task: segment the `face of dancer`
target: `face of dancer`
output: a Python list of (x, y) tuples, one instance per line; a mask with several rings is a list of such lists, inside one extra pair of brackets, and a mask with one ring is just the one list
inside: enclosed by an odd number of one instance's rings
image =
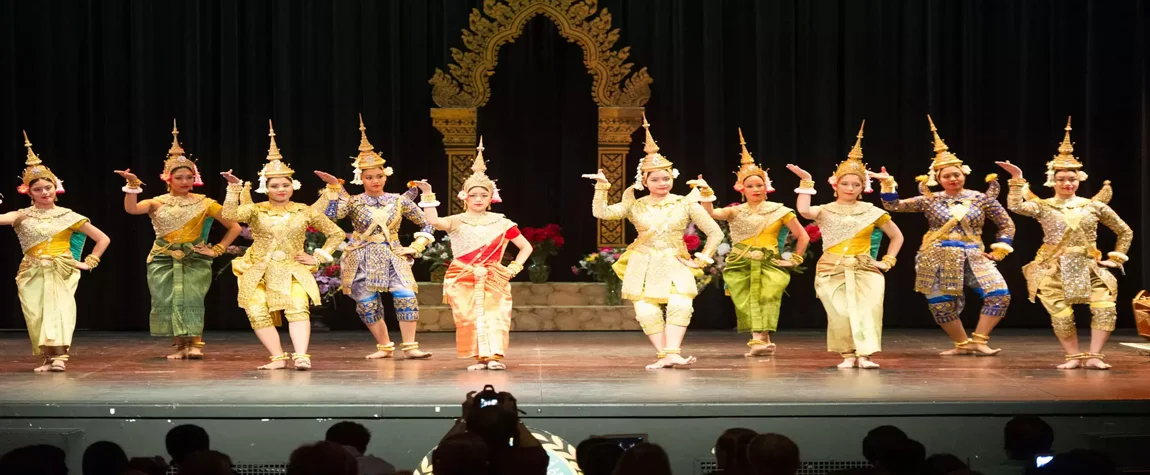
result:
[(767, 195), (766, 190), (766, 185), (763, 179), (757, 176), (753, 176), (746, 178), (743, 182), (744, 191), (743, 192), (746, 198), (749, 203), (758, 203), (764, 201)]
[(34, 205), (40, 207), (49, 207), (53, 206), (56, 199), (56, 188), (53, 182), (47, 179), (39, 178), (30, 183), (28, 193), (32, 198)]
[(268, 196), (270, 201), (276, 204), (281, 204), (289, 202), (294, 190), (292, 180), (286, 177), (277, 177), (268, 180), (266, 186), (268, 190)]
[(1076, 192), (1079, 187), (1079, 179), (1078, 172), (1066, 170), (1067, 171), (1058, 171), (1054, 176), (1054, 187), (1056, 194), (1059, 198), (1069, 198), (1075, 196)]
[(386, 174), (383, 169), (377, 168), (372, 168), (374, 169), (362, 170), (361, 177), (365, 192), (370, 196), (378, 196), (382, 194), (387, 178)]
[(946, 192), (956, 193), (962, 191), (964, 187), (966, 176), (960, 168), (953, 166), (941, 169), (937, 174), (937, 180), (943, 187)]
[(653, 196), (666, 196), (670, 192), (673, 182), (673, 177), (668, 171), (660, 170), (648, 174), (644, 184)]
[(472, 187), (468, 192), (466, 200), (468, 210), (475, 213), (481, 213), (487, 210), (491, 202), (491, 193), (486, 189), (482, 187)]
[(187, 195), (194, 187), (195, 176), (193, 170), (187, 167), (178, 167), (171, 172), (169, 184), (172, 195)]
[(839, 201), (846, 202), (855, 202), (863, 191), (864, 187), (862, 179), (858, 175), (852, 174), (847, 174), (840, 177), (835, 188)]

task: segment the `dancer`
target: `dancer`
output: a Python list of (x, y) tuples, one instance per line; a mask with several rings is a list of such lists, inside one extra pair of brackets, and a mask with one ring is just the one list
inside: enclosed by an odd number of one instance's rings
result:
[[(427, 221), (450, 237), (453, 259), (446, 273), (443, 288), (444, 300), (450, 304), (455, 322), (457, 355), (462, 358), (475, 358), (478, 363), (468, 366), (468, 370), (503, 370), (507, 368), (501, 361), (507, 354), (511, 321), (512, 299), (510, 280), (521, 271), (533, 248), (514, 223), (501, 214), (489, 212), (490, 204), (502, 202), (498, 188), (487, 175), (483, 155), (482, 136), (472, 168), (473, 172), (456, 196), (465, 202), (465, 212), (442, 218), (438, 218), (436, 208), (439, 204), (429, 184), (424, 180), (417, 183), (422, 192), (420, 205), (424, 211)], [(516, 258), (506, 266), (500, 264), (509, 241), (519, 249)]]
[[(694, 364), (697, 358), (681, 356), (681, 345), (693, 312), (692, 304), (697, 292), (695, 277), (702, 275), (701, 267), (714, 262), (712, 257), (722, 238), (722, 230), (701, 205), (690, 198), (670, 193), (674, 178), (679, 175), (671, 162), (661, 155), (644, 116), (643, 126), (646, 130), (645, 156), (639, 164), (635, 184), (625, 190), (621, 203), (607, 205), (606, 198), (611, 185), (601, 171), (582, 176), (596, 181), (591, 211), (596, 218), (607, 220), (629, 219), (639, 234), (613, 267), (622, 281), (622, 297), (633, 302), (637, 320), (656, 349), (657, 361), (645, 367), (655, 369)], [(692, 258), (684, 244), (683, 235), (689, 223), (693, 223), (708, 237), (704, 248)], [(649, 195), (638, 199), (633, 194), (645, 186), (650, 190)], [(666, 322), (663, 314), (662, 305), (666, 305)]]
[[(897, 263), (896, 256), (903, 243), (903, 235), (888, 213), (869, 203), (859, 201), (860, 194), (871, 191), (869, 172), (864, 164), (861, 143), (863, 130), (861, 126), (856, 142), (847, 159), (839, 164), (835, 172), (828, 180), (835, 191), (835, 202), (819, 206), (810, 206), (811, 196), (817, 193), (810, 173), (790, 163), (786, 167), (800, 178), (796, 209), (804, 217), (815, 221), (822, 234), (823, 253), (816, 265), (815, 291), (828, 314), (828, 351), (838, 353), (843, 359), (838, 368), (876, 369), (881, 366), (872, 360), (874, 353), (881, 351), (881, 340), (885, 279), (883, 275)], [(890, 240), (886, 253), (881, 260), (876, 260), (881, 237), (885, 233)]]
[[(220, 173), (229, 183), (221, 214), (225, 219), (249, 224), (254, 241), (244, 254), (232, 261), (233, 273), (238, 277), (238, 303), (245, 311), (258, 338), (269, 352), (271, 362), (257, 368), (263, 371), (286, 368), (285, 360), (292, 359), (296, 370), (307, 370), (312, 368), (311, 356), (307, 353), (311, 330), (309, 302), (317, 304), (321, 302), (318, 286), (313, 275), (317, 262), (332, 262), (332, 253), (344, 239), (344, 232), (325, 216), (306, 205), (290, 201), (293, 191), (300, 188), (300, 183), (292, 178), (294, 171), (284, 163), (275, 141), (275, 134), (269, 119), (270, 146), (266, 163), (260, 172), (259, 187), (255, 192), (268, 194), (268, 201), (252, 204), (250, 182), (243, 183), (230, 171)], [(304, 252), (307, 226), (315, 227), (327, 237), (325, 244), (310, 255)], [(281, 325), (281, 315), (287, 320), (294, 353), (283, 352), (277, 330), (273, 326)]]
[[(417, 286), (411, 270), (413, 257), (418, 257), (429, 243), (434, 241), (431, 227), (417, 205), (405, 196), (383, 192), (384, 185), (393, 172), (367, 139), (361, 114), (360, 119), (361, 144), (354, 164), (354, 178), (351, 183), (364, 186), (365, 193), (353, 197), (344, 190), (341, 180), (320, 170), (314, 173), (328, 184), (313, 208), (335, 221), (350, 216), (355, 231), (341, 258), (341, 276), (343, 292), (356, 300), (356, 311), (377, 341), (376, 352), (366, 355), (367, 359), (391, 358), (396, 346), (390, 339), (384, 316), (381, 293), (391, 293), (403, 340), (401, 348), (406, 358), (421, 359), (432, 357), (432, 353), (420, 351), (416, 336), (418, 313)], [(410, 246), (405, 248), (399, 241), (398, 230), (404, 218), (421, 227)]]
[[(726, 265), (723, 270), (723, 280), (735, 306), (738, 333), (752, 333), (746, 357), (773, 355), (778, 347), (770, 338), (771, 333), (776, 331), (782, 297), (791, 277), (789, 269), (801, 264), (809, 242), (809, 236), (796, 218), (794, 211), (778, 203), (766, 201), (768, 193), (775, 191), (765, 169), (755, 164), (752, 155), (748, 152), (740, 127), (739, 132), (741, 151), (740, 168), (736, 173), (734, 189), (742, 195), (745, 202), (733, 207), (714, 209), (714, 193), (701, 176), (687, 183), (698, 187), (702, 198), (700, 203), (713, 219), (729, 221), (733, 250), (725, 257)], [(780, 233), (784, 227), (796, 237), (795, 250), (788, 259), (780, 257)]]
[[(957, 156), (949, 151), (928, 114), (934, 141), (935, 155), (928, 174), (917, 179), (922, 196), (899, 200), (896, 183), (883, 166), (881, 173), (871, 175), (881, 180), (883, 207), (890, 211), (921, 213), (926, 215), (929, 227), (917, 254), (915, 290), (925, 295), (935, 320), (953, 340), (954, 348), (941, 352), (940, 355), (997, 355), (1001, 350), (988, 347), (991, 331), (1006, 314), (1011, 298), (1007, 285), (995, 264), (1011, 253), (1015, 227), (1005, 208), (996, 200), (1000, 187), (995, 174), (987, 175), (988, 189), (986, 194), (965, 189), (964, 184), (971, 171)], [(959, 316), (965, 305), (964, 284), (971, 287), (984, 301), (975, 331), (968, 337)], [(986, 253), (981, 231), (987, 218), (992, 220), (998, 229), (996, 241)], [(934, 193), (929, 187), (941, 184), (945, 191)]]
[[(37, 372), (65, 372), (76, 322), (77, 307), (74, 297), (80, 277), (78, 270), (95, 270), (110, 242), (108, 236), (91, 224), (87, 218), (69, 209), (56, 206), (57, 195), (64, 192), (63, 184), (33, 151), (25, 131), (24, 136), (27, 153), (26, 166), (17, 192), (31, 196), (32, 206), (0, 215), (0, 225), (13, 225), (24, 255), (16, 276), (18, 294), (35, 355), (43, 355), (43, 362), (33, 370)], [(87, 257), (80, 259), (86, 238), (95, 240), (95, 247)]]
[[(1109, 269), (1120, 269), (1128, 259), (1127, 253), (1133, 238), (1133, 231), (1107, 204), (1112, 196), (1110, 181), (1104, 181), (1102, 189), (1092, 200), (1076, 196), (1079, 184), (1088, 177), (1082, 170), (1083, 165), (1073, 154), (1073, 146), (1070, 140), (1070, 121), (1068, 117), (1064, 138), (1055, 157), (1047, 165), (1045, 186), (1054, 188), (1055, 197), (1042, 199), (1032, 195), (1020, 169), (1008, 161), (996, 163), (1012, 175), (1009, 181), (1008, 208), (1015, 213), (1037, 219), (1044, 230), (1044, 242), (1033, 261), (1022, 268), (1028, 284), (1028, 296), (1032, 303), (1037, 296), (1050, 315), (1054, 332), (1064, 349), (1066, 362), (1057, 367), (1063, 369), (1085, 368), (1104, 370), (1112, 366), (1104, 361), (1102, 351), (1116, 323), (1117, 280)], [(1080, 352), (1072, 308), (1073, 304), (1088, 304), (1092, 314), (1090, 352)], [(1102, 253), (1097, 246), (1097, 230), (1099, 222), (1108, 227), (1117, 235), (1115, 250), (1106, 254), (1108, 259), (1102, 261)]]
[[(172, 337), (175, 350), (167, 359), (203, 359), (204, 298), (212, 282), (212, 259), (221, 256), (241, 231), (239, 224), (222, 218), (220, 214), (222, 207), (218, 202), (201, 194), (191, 193), (193, 187), (204, 185), (196, 164), (186, 157), (178, 139), (179, 132), (173, 119), (173, 140), (160, 178), (167, 184), (168, 193), (138, 202), (143, 183), (130, 169), (114, 171), (126, 180), (124, 210), (133, 215), (147, 214), (151, 219), (156, 238), (147, 258), (147, 280), (151, 297), (150, 330), (153, 336)], [(207, 246), (207, 237), (213, 221), (217, 221), (228, 230), (218, 244)]]

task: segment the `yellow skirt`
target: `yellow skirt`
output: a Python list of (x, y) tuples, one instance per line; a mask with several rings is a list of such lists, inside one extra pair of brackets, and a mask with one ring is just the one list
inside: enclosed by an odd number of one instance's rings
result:
[(73, 266), (74, 260), (68, 254), (51, 258), (41, 258), (25, 256), (20, 265), (16, 278), (18, 293), (33, 349), (33, 355), (40, 355), (42, 346), (53, 346), (70, 347), (76, 322), (76, 303), (74, 297), (80, 277), (80, 272)]

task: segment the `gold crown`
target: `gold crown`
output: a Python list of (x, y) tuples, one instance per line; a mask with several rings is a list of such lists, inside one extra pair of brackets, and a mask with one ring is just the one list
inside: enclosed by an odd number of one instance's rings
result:
[(741, 128), (738, 129), (741, 149), (740, 167), (736, 174), (736, 186), (741, 186), (746, 179), (753, 176), (759, 176), (765, 183), (769, 185), (769, 180), (767, 176), (766, 170), (755, 164), (751, 153), (747, 150), (745, 140)]
[[(927, 116), (933, 136), (935, 157), (933, 159), (931, 167), (931, 171), (937, 171), (947, 167), (953, 166), (964, 168), (963, 163), (956, 155), (949, 151), (948, 147), (938, 133), (936, 127), (929, 114)], [(964, 170), (965, 173), (970, 173), (968, 172)]]
[(643, 113), (643, 125), (646, 135), (644, 150), (646, 154), (644, 158), (640, 161), (639, 170), (643, 173), (648, 173), (661, 170), (671, 170), (673, 166), (672, 162), (662, 155), (658, 153), (659, 149), (649, 129), (650, 125)]
[(469, 190), (475, 187), (480, 187), (485, 189), (492, 193), (496, 191), (495, 183), (486, 174), (486, 167), (483, 156), (484, 149), (482, 136), (481, 135), (476, 157), (471, 168), (473, 172), (464, 182), (460, 195), (465, 197)]
[(1069, 115), (1065, 129), (1065, 135), (1058, 149), (1058, 155), (1054, 156), (1053, 160), (1048, 163), (1048, 168), (1055, 170), (1077, 170), (1081, 169), (1083, 165), (1073, 154), (1074, 148), (1070, 139), (1071, 123)]
[(295, 171), (282, 161), (283, 156), (281, 155), (275, 140), (276, 135), (270, 119), (269, 120), (269, 130), (270, 144), (267, 157), (267, 162), (259, 173), (260, 176), (266, 179), (281, 177), (292, 177)]
[(862, 161), (863, 155), (861, 141), (863, 137), (863, 130), (865, 126), (865, 119), (861, 125), (854, 146), (848, 154), (848, 158), (838, 165), (833, 176), (836, 183), (842, 176), (850, 174), (857, 175), (865, 183), (869, 183), (867, 165)]
[(358, 149), (359, 153), (353, 164), (358, 170), (364, 170), (374, 168), (383, 168), (386, 162), (374, 149), (373, 145), (369, 142), (366, 136), (366, 129), (362, 117), (362, 113), (359, 116), (359, 129), (361, 133), (361, 141)]
[(169, 177), (173, 169), (181, 167), (187, 167), (196, 173), (196, 167), (194, 162), (185, 156), (185, 152), (178, 140), (178, 136), (179, 132), (176, 126), (176, 120), (173, 118), (173, 127), (172, 131), (173, 141), (168, 153), (168, 157), (164, 163), (162, 177)]
[(23, 184), (26, 188), (31, 182), (41, 178), (50, 180), (54, 185), (59, 186), (59, 180), (48, 167), (44, 165), (39, 157), (33, 152), (31, 143), (28, 138), (26, 131), (24, 131), (25, 147), (27, 148), (26, 167), (22, 175)]

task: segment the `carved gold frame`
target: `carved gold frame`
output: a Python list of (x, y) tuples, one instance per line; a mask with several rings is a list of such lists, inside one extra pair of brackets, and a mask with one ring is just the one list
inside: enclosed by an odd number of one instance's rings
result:
[[(449, 190), (457, 191), (470, 174), (470, 167), (475, 158), (477, 137), (477, 109), (490, 100), (489, 78), (498, 62), (498, 53), (503, 45), (516, 40), (529, 20), (541, 14), (554, 22), (561, 36), (579, 45), (584, 50), (584, 63), (593, 78), (592, 96), (598, 106), (598, 165), (614, 186), (610, 193), (611, 202), (618, 201), (625, 186), (626, 160), (632, 133), (640, 126), (644, 107), (650, 97), (650, 85), (653, 81), (644, 67), (632, 73), (633, 64), (624, 62), (629, 55), (629, 47), (613, 50), (620, 30), (610, 28), (612, 18), (606, 9), (599, 10), (596, 0), (483, 0), (483, 11), (474, 8), (469, 17), (469, 29), (462, 31), (462, 39), (467, 51), (451, 48), (454, 64), (448, 64), (448, 74), (437, 68), (430, 81), (433, 99), (437, 106), (430, 109), (433, 126), (441, 132), (448, 160)], [(625, 245), (623, 222), (599, 220), (597, 243), (598, 247), (616, 247)], [(449, 200), (449, 210), (452, 214), (463, 211), (459, 200)]]

